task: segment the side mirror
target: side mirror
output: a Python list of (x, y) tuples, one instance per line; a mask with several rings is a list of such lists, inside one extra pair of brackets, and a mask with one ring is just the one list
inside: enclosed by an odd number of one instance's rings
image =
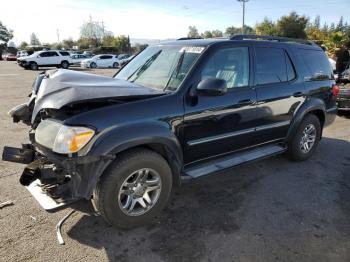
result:
[(197, 90), (197, 95), (208, 96), (219, 96), (224, 95), (227, 91), (227, 84), (226, 80), (221, 79), (217, 78), (208, 78), (203, 80), (198, 84), (196, 91)]

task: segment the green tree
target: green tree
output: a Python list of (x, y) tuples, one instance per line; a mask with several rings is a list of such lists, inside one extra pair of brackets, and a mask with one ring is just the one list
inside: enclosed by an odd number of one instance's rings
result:
[(34, 46), (38, 46), (41, 45), (41, 44), (38, 38), (34, 32), (30, 35), (30, 45)]
[(256, 33), (256, 34), (261, 35), (276, 35), (276, 26), (274, 22), (266, 17), (265, 17), (263, 21), (264, 22), (258, 23), (256, 25), (256, 29), (255, 27)]
[(212, 38), (213, 36), (211, 32), (209, 31), (204, 31), (201, 35), (202, 38)]
[(336, 31), (344, 32), (345, 31), (344, 28), (345, 30), (344, 25), (344, 21), (343, 16), (341, 16), (339, 21), (335, 29), (336, 29)]
[(115, 37), (115, 45), (114, 45), (118, 50), (121, 53), (129, 53), (131, 48), (130, 45), (130, 41), (128, 37), (123, 35)]
[(241, 34), (242, 31), (240, 27), (230, 26), (232, 27), (227, 27), (225, 31), (225, 35), (230, 36), (232, 36), (236, 34)]
[[(225, 35), (228, 36), (232, 36), (236, 34), (242, 34), (242, 28), (240, 27), (230, 26), (232, 27), (227, 27), (225, 31)], [(247, 34), (255, 34), (255, 30), (251, 27), (246, 25), (244, 27), (244, 33)]]
[(210, 33), (213, 35), (211, 36), (215, 38), (216, 37), (223, 37), (223, 35), (222, 31), (218, 30), (214, 30)]
[(309, 19), (304, 16), (300, 16), (295, 12), (291, 12), (288, 16), (283, 16), (278, 20), (276, 25), (277, 35), (285, 37), (298, 38), (306, 39), (306, 34), (305, 30)]
[(199, 36), (198, 29), (194, 26), (189, 26), (189, 31), (187, 35), (187, 37), (192, 38), (200, 38), (200, 34)]
[(70, 39), (64, 39), (62, 42), (62, 47), (66, 49), (70, 49), (73, 48), (74, 44), (75, 46), (75, 43), (72, 38), (68, 38)]
[(0, 60), (2, 60), (2, 53), (5, 48), (6, 48), (7, 44), (8, 43), (11, 38), (12, 40), (13, 35), (13, 31), (8, 29), (5, 25), (4, 26), (0, 20)]
[(321, 20), (319, 15), (318, 14), (315, 18), (313, 23), (312, 26), (317, 29), (320, 29), (321, 25)]
[(27, 48), (28, 44), (28, 43), (24, 41), (20, 43), (22, 44), (19, 45), (19, 49), (23, 50)]

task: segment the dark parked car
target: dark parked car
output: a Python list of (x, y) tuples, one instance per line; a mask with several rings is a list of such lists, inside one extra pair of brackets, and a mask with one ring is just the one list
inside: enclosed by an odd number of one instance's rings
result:
[(32, 127), (29, 133), (30, 143), (20, 148), (4, 147), (3, 160), (28, 164), (19, 180), (46, 210), (54, 209), (81, 199), (91, 199), (94, 206), (104, 219), (113, 225), (129, 229), (150, 222), (167, 204), (173, 187), (190, 178), (197, 178), (259, 159), (287, 152), (292, 160), (306, 160), (313, 154), (322, 136), (322, 128), (334, 120), (336, 113), (336, 99), (339, 89), (335, 84), (333, 73), (325, 53), (316, 45), (311, 42), (284, 38), (238, 35), (229, 39), (183, 40), (168, 42), (146, 48), (117, 73), (113, 78), (66, 70), (54, 70), (39, 75), (35, 81), (30, 101), (11, 110), (10, 114), (15, 122), (22, 121)]
[(337, 100), (338, 110), (343, 111), (350, 111), (350, 85), (344, 85), (340, 87), (340, 91)]

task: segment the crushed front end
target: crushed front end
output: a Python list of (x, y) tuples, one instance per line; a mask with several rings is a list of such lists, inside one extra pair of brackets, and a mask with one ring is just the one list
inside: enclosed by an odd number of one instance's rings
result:
[(14, 122), (22, 122), (30, 127), (29, 137), (30, 143), (22, 146), (22, 148), (4, 147), (2, 158), (5, 161), (27, 164), (20, 178), (20, 183), (28, 188), (44, 209), (51, 210), (81, 199), (90, 199), (98, 179), (104, 170), (114, 157), (107, 154), (101, 155), (93, 155), (90, 150), (96, 141), (103, 132), (93, 125), (96, 119), (87, 119), (83, 121), (77, 121), (76, 125), (66, 125), (67, 120), (82, 114), (113, 105), (117, 105), (164, 94), (164, 92), (136, 85), (123, 80), (68, 70), (61, 69), (57, 70), (51, 70), (39, 74), (33, 84), (32, 91), (28, 102), (15, 107), (8, 112)]
[(19, 181), (22, 185), (26, 187), (34, 197), (45, 210), (54, 210), (63, 206), (74, 202), (80, 199), (90, 199), (94, 184), (97, 183), (95, 174), (103, 171), (109, 161), (106, 157), (79, 156), (78, 154), (64, 155), (55, 153), (51, 150), (36, 143), (34, 132), (30, 133), (31, 144), (23, 144), (22, 148), (4, 147), (2, 158), (5, 161), (27, 164), (23, 171)]

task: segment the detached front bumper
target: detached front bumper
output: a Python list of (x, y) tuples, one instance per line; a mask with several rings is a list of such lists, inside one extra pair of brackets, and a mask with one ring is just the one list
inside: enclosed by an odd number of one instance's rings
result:
[(56, 154), (46, 149), (46, 150), (30, 144), (26, 144), (21, 148), (4, 147), (2, 160), (18, 163), (27, 164), (20, 178), (20, 183), (27, 188), (37, 201), (41, 207), (48, 211), (53, 211), (75, 202), (81, 199), (90, 199), (99, 177), (108, 164), (110, 160), (106, 158), (86, 156), (78, 157), (70, 157)]

